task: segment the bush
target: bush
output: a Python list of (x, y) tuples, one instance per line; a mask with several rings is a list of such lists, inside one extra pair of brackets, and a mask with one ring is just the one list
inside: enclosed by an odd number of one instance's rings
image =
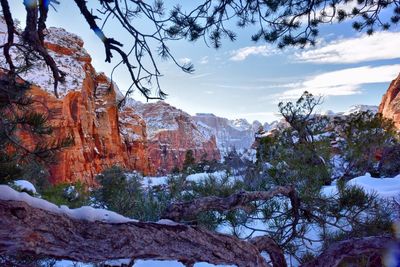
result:
[(165, 192), (157, 190), (155, 190), (150, 186), (147, 188), (143, 188), (142, 183), (142, 178), (139, 174), (135, 173), (127, 175), (122, 168), (115, 166), (104, 171), (99, 175), (96, 178), (100, 185), (100, 187), (92, 192), (93, 202), (94, 206), (111, 210), (128, 217), (146, 221), (157, 221), (160, 217), (168, 202), (168, 198)]
[(82, 183), (78, 182), (74, 184), (63, 184), (51, 185), (47, 187), (41, 192), (42, 198), (52, 203), (59, 205), (65, 205), (71, 208), (76, 208), (90, 204), (89, 197), (90, 194), (87, 189)]
[[(373, 176), (379, 177), (382, 170), (386, 174), (390, 173), (393, 174), (397, 168), (392, 165), (392, 159), (395, 159), (398, 148), (396, 145), (398, 141), (398, 135), (395, 130), (393, 122), (389, 119), (383, 118), (381, 114), (374, 114), (369, 111), (351, 114), (342, 120), (338, 122), (336, 127), (339, 131), (340, 140), (339, 145), (342, 155), (345, 161), (344, 177), (349, 178), (361, 175), (369, 171)], [(380, 163), (379, 154), (384, 153), (385, 155)]]

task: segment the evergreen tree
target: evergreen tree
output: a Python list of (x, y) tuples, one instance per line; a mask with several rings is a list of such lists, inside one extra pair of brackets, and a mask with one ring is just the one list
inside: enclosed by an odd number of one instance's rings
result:
[[(0, 183), (6, 183), (15, 179), (25, 177), (30, 180), (39, 187), (43, 187), (46, 183), (46, 178), (44, 174), (46, 173), (45, 165), (55, 160), (55, 154), (62, 148), (71, 144), (72, 140), (69, 138), (63, 139), (58, 142), (54, 142), (52, 136), (52, 129), (47, 122), (47, 116), (40, 112), (35, 111), (33, 100), (28, 95), (30, 84), (16, 79), (16, 74), (11, 72), (0, 73)], [(30, 136), (34, 141), (34, 145), (29, 145), (17, 136)]]

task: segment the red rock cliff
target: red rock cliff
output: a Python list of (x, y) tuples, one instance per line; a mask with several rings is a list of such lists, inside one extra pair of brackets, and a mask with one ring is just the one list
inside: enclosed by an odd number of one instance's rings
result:
[[(219, 159), (219, 152), (216, 146), (214, 137), (200, 131), (189, 115), (166, 104), (159, 104), (149, 105), (145, 112), (139, 113), (136, 106), (128, 105), (119, 111), (117, 107), (117, 98), (121, 95), (115, 85), (111, 83), (105, 75), (97, 73), (91, 64), (91, 58), (83, 47), (83, 41), (77, 36), (58, 28), (51, 28), (47, 31), (46, 46), (56, 62), (59, 68), (67, 74), (65, 83), (59, 84), (58, 89), (59, 98), (54, 97), (52, 74), (43, 61), (37, 61), (34, 66), (27, 71), (20, 74), (21, 77), (32, 84), (30, 93), (35, 103), (35, 109), (44, 113), (48, 114), (48, 121), (55, 131), (51, 141), (61, 140), (70, 135), (75, 143), (58, 154), (57, 163), (50, 166), (51, 180), (54, 183), (81, 181), (90, 185), (96, 184), (94, 177), (104, 169), (113, 165), (119, 165), (129, 170), (136, 170), (145, 174), (165, 173), (170, 171), (176, 166), (181, 167), (187, 150), (192, 149), (196, 158), (200, 159), (205, 153), (211, 159)], [(19, 136), (24, 143), (33, 147), (35, 143), (34, 136)], [(6, 40), (4, 26), (0, 17), (0, 34), (1, 40)], [(25, 63), (18, 59), (18, 51), (13, 50), (12, 55), (17, 65)], [(0, 66), (7, 68), (4, 57), (0, 55)], [(159, 118), (162, 124), (153, 123), (157, 114), (163, 114)], [(164, 125), (173, 125), (174, 129), (164, 129)]]
[(380, 114), (381, 112), (384, 117), (392, 119), (394, 121), (397, 128), (400, 129), (400, 73), (399, 75), (396, 79), (392, 81), (387, 91), (382, 98), (381, 104), (380, 104), (379, 108), (379, 112)]
[(145, 104), (132, 100), (127, 103), (127, 106), (133, 107), (136, 111), (146, 122), (147, 128), (148, 150), (150, 163), (157, 174), (164, 174), (172, 171), (175, 167), (182, 168), (186, 152), (192, 150), (195, 158), (198, 162), (204, 155), (209, 160), (215, 159), (220, 160), (220, 153), (217, 147), (215, 137), (207, 128), (203, 127), (195, 122), (190, 115), (162, 101)]
[[(33, 84), (29, 93), (34, 101), (34, 108), (48, 115), (48, 123), (53, 127), (54, 133), (49, 141), (57, 141), (69, 136), (73, 137), (74, 144), (58, 153), (56, 163), (50, 166), (50, 178), (53, 183), (81, 181), (90, 185), (95, 184), (94, 176), (106, 168), (113, 165), (119, 165), (128, 169), (134, 169), (146, 174), (150, 172), (146, 144), (145, 125), (142, 119), (133, 114), (130, 121), (137, 126), (125, 126), (125, 135), (120, 131), (119, 112), (117, 106), (117, 89), (104, 74), (97, 73), (91, 64), (91, 58), (83, 47), (83, 41), (77, 36), (69, 33), (62, 29), (51, 28), (47, 31), (46, 46), (56, 62), (59, 68), (67, 74), (65, 83), (58, 85), (59, 98), (54, 97), (52, 74), (41, 60), (37, 61), (34, 66), (27, 71), (20, 74), (22, 78)], [(27, 146), (34, 146), (34, 136), (19, 136)], [(16, 64), (22, 64), (18, 59), (18, 51), (12, 51)], [(126, 138), (127, 135), (136, 135), (141, 137), (134, 140)], [(4, 57), (0, 57), (0, 65), (5, 66)], [(0, 35), (6, 32), (0, 30)]]

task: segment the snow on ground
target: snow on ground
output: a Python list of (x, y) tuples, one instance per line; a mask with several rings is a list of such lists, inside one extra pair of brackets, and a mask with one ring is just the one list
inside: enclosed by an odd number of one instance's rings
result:
[(26, 180), (15, 180), (14, 182), (13, 180), (13, 185), (17, 186), (20, 190), (23, 190), (28, 191), (32, 193), (37, 193), (36, 189), (33, 184)]
[[(347, 185), (351, 185), (358, 186), (365, 190), (366, 192), (371, 193), (376, 193), (379, 197), (384, 198), (391, 198), (400, 196), (400, 174), (392, 178), (376, 178), (372, 177), (368, 172), (363, 176), (354, 178), (347, 182)], [(331, 186), (326, 186), (322, 189), (322, 193), (328, 196), (333, 195), (337, 193), (337, 189), (336, 184), (329, 185)]]
[(103, 209), (96, 209), (92, 207), (86, 206), (81, 207), (76, 209), (70, 209), (66, 206), (63, 205), (59, 207), (56, 205), (45, 200), (39, 198), (33, 197), (28, 194), (24, 192), (18, 192), (6, 185), (0, 185), (0, 200), (6, 200), (21, 201), (25, 202), (32, 207), (41, 209), (49, 211), (58, 214), (63, 214), (70, 217), (74, 219), (85, 220), (93, 222), (96, 221), (100, 221), (110, 223), (117, 223), (132, 222), (136, 221), (111, 211)]
[(227, 175), (226, 171), (216, 171), (218, 172), (211, 173), (207, 173), (205, 172), (201, 173), (197, 173), (189, 175), (186, 177), (186, 181), (197, 182), (199, 182), (206, 179), (211, 176), (215, 177), (217, 179), (221, 179)]
[[(211, 173), (202, 172), (204, 173), (198, 173), (192, 174), (186, 177), (186, 181), (196, 182), (197, 183), (201, 181), (203, 181), (210, 177), (213, 177), (220, 181), (225, 178), (229, 174), (225, 170), (221, 171), (218, 171)], [(242, 176), (238, 175), (231, 175), (227, 178), (229, 178), (229, 182), (233, 182), (232, 183), (238, 180), (242, 180), (243, 178)]]
[(383, 198), (387, 198), (398, 197), (400, 194), (400, 174), (392, 178), (374, 178), (369, 175), (371, 174), (365, 174), (367, 175), (355, 178), (351, 180), (346, 184), (351, 185), (356, 185), (361, 187), (367, 192), (376, 192), (379, 196)]
[(168, 177), (169, 176), (162, 176), (158, 177), (144, 177), (142, 182), (144, 186), (158, 186), (167, 185)]
[[(186, 177), (186, 181), (199, 183), (198, 182), (205, 180), (210, 177), (213, 177), (219, 180), (221, 180), (226, 177), (227, 173), (226, 171), (215, 171), (217, 172), (207, 173), (206, 172), (191, 174)], [(158, 186), (167, 185), (168, 180), (169, 176), (160, 176), (158, 177), (148, 176), (143, 178), (143, 180), (142, 184), (145, 186)], [(241, 176), (234, 176), (233, 175), (229, 176), (229, 181), (233, 182), (237, 180), (243, 179), (243, 177)], [(130, 174), (128, 172), (128, 178)]]

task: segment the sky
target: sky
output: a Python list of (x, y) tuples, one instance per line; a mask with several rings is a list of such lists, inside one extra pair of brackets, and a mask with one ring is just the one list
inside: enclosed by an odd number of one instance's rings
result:
[[(255, 120), (270, 122), (278, 118), (278, 102), (283, 101), (292, 101), (297, 99), (305, 89), (314, 94), (323, 96), (324, 101), (318, 111), (323, 112), (330, 110), (337, 112), (348, 110), (350, 106), (358, 104), (378, 105), (392, 80), (396, 78), (400, 71), (400, 27), (396, 26), (385, 32), (377, 32), (371, 36), (354, 31), (351, 26), (351, 21), (336, 23), (320, 27), (320, 33), (316, 46), (303, 49), (297, 48), (288, 48), (281, 50), (272, 44), (251, 41), (251, 35), (255, 33), (255, 28), (239, 29), (231, 25), (238, 37), (236, 41), (224, 40), (220, 49), (210, 47), (202, 40), (191, 42), (181, 40), (168, 43), (172, 53), (180, 63), (193, 62), (196, 71), (192, 74), (184, 73), (170, 61), (158, 59), (158, 65), (163, 75), (161, 79), (161, 87), (168, 95), (166, 102), (191, 114), (200, 113), (210, 113), (231, 119), (244, 118), (251, 122)], [(86, 23), (72, 0), (63, 0), (56, 10), (50, 10), (47, 26), (61, 27), (82, 37), (85, 43), (85, 47), (92, 56), (92, 63), (98, 72), (104, 71), (109, 77), (117, 60), (110, 64), (104, 62), (105, 56), (103, 45)], [(110, 23), (105, 29), (106, 34), (128, 45), (130, 41), (129, 36), (114, 23)], [(123, 68), (118, 68), (113, 77), (121, 91), (126, 91), (132, 81)], [(22, 1), (9, 1), (15, 18), (23, 22), (25, 15)], [(132, 97), (141, 101), (146, 101), (139, 93), (135, 92)], [(194, 2), (181, 1), (186, 9)], [(166, 4), (172, 4), (171, 0), (165, 0)]]

